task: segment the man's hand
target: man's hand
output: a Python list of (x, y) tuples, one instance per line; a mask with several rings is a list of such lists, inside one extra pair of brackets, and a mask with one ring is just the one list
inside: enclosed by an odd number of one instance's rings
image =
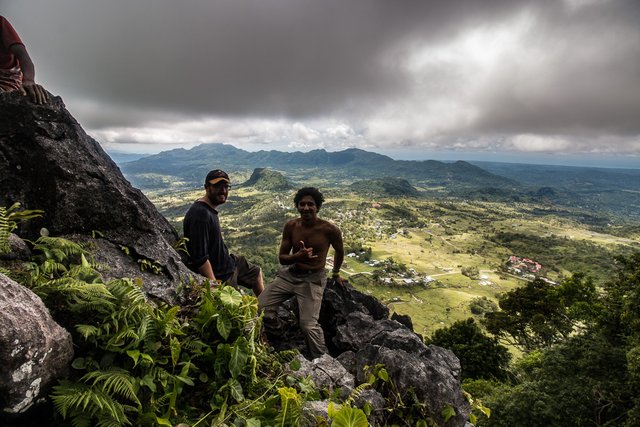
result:
[(33, 81), (27, 80), (23, 80), (22, 85), (20, 89), (23, 96), (29, 95), (32, 101), (37, 104), (43, 104), (48, 102), (48, 94), (42, 86), (38, 84)]
[(335, 281), (336, 284), (343, 286), (345, 286), (348, 281), (347, 279), (341, 278), (339, 272), (334, 272), (331, 277), (333, 281)]
[(300, 250), (296, 253), (297, 256), (302, 259), (309, 259), (316, 258), (319, 256), (313, 254), (313, 248), (306, 248), (304, 242), (300, 241), (301, 246)]

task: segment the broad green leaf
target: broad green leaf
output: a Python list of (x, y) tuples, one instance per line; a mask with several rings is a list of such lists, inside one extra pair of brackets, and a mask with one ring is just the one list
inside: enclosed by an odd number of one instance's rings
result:
[(217, 318), (217, 324), (216, 322), (217, 329), (219, 333), (223, 338), (223, 339), (227, 340), (231, 332), (232, 328), (232, 324), (230, 319), (223, 315), (222, 315)]
[(167, 426), (172, 427), (172, 424), (169, 419), (157, 417), (156, 415), (156, 421), (158, 425)]
[(244, 399), (243, 390), (241, 384), (235, 379), (233, 378), (229, 380), (227, 384), (228, 386), (232, 396), (236, 401), (240, 403), (240, 402), (244, 401)]
[(152, 376), (150, 375), (146, 375), (140, 380), (140, 384), (148, 387), (152, 392), (156, 392), (156, 388), (157, 389)]
[(240, 374), (245, 366), (248, 358), (248, 354), (243, 347), (242, 343), (239, 339), (231, 350), (231, 357), (229, 363), (229, 369), (231, 373), (233, 378), (237, 378)]
[(261, 423), (259, 419), (253, 418), (245, 420), (246, 426), (247, 427), (261, 427)]
[(155, 361), (151, 355), (145, 353), (141, 353), (140, 355), (142, 358), (142, 360), (149, 362), (149, 366), (153, 365), (155, 362)]
[(387, 382), (389, 381), (389, 377), (388, 373), (385, 368), (381, 368), (378, 373), (379, 379), (380, 377), (383, 381)]
[(441, 414), (446, 424), (450, 418), (456, 416), (455, 409), (449, 405), (446, 405), (442, 411)]
[(220, 292), (220, 299), (223, 304), (228, 307), (233, 308), (237, 307), (241, 304), (242, 300), (242, 295), (236, 290), (232, 286), (228, 286), (223, 288)]
[(86, 366), (86, 362), (84, 358), (81, 357), (79, 358), (74, 359), (71, 365), (74, 369), (84, 369)]
[(482, 406), (484, 405), (479, 405), (478, 408), (482, 413), (488, 417), (492, 416), (491, 415), (491, 409), (488, 407)]
[(176, 375), (175, 378), (184, 383), (190, 386), (194, 386), (194, 384), (192, 380), (190, 378)]
[(368, 421), (365, 414), (361, 409), (357, 408), (352, 408), (348, 406), (343, 406), (341, 409), (334, 413), (333, 421), (331, 425), (333, 427), (368, 427), (369, 425)]
[(328, 411), (328, 417), (333, 419), (338, 411), (338, 409), (336, 406), (334, 402), (329, 402), (328, 408), (327, 413)]
[(140, 355), (141, 354), (139, 350), (127, 350), (127, 355), (132, 358), (134, 362), (134, 366), (138, 364), (138, 362)]

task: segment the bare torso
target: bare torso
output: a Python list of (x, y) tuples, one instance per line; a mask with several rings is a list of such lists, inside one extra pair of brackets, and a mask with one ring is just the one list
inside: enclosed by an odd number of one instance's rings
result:
[[(284, 264), (294, 264), (295, 269), (306, 270), (318, 270), (324, 268), (330, 245), (335, 247), (338, 241), (342, 247), (341, 234), (339, 230), (336, 226), (329, 222), (318, 218), (311, 223), (307, 222), (300, 218), (296, 218), (286, 223), (283, 233), (283, 238), (280, 250), (281, 255), (297, 254), (301, 249), (312, 249), (311, 256), (306, 256), (301, 259), (295, 259), (290, 262), (283, 262), (283, 256), (280, 261)], [(292, 257), (284, 257), (285, 261)]]

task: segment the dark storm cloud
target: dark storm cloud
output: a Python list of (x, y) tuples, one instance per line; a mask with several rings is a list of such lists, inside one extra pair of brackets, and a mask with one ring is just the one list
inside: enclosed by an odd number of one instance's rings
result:
[[(150, 139), (154, 133), (149, 122), (177, 123), (192, 120), (215, 124), (216, 136), (233, 135), (246, 119), (290, 121), (292, 143), (317, 142), (341, 129), (357, 144), (422, 146), (500, 149), (510, 136), (525, 135), (524, 141), (538, 141), (542, 148), (561, 140), (563, 149), (589, 150), (589, 135), (596, 135), (591, 144), (602, 144), (602, 136), (610, 134), (622, 150), (640, 152), (640, 0), (221, 0), (134, 0), (86, 1), (78, 0), (23, 0), (2, 3), (2, 11), (16, 26), (36, 62), (38, 75), (54, 93), (60, 94), (89, 129), (133, 128), (145, 124)], [(484, 43), (470, 50), (475, 34), (484, 35), (507, 28), (507, 36), (479, 38)], [(270, 139), (273, 125), (253, 123), (256, 144), (264, 127)], [(325, 130), (297, 122), (336, 120)], [(185, 139), (193, 132), (207, 133), (205, 126), (185, 125)], [(126, 129), (113, 139), (128, 140)], [(570, 142), (575, 135), (580, 147)], [(551, 135), (545, 142), (537, 136)], [(275, 128), (286, 129), (280, 121)]]
[[(408, 77), (387, 54), (401, 47), (402, 41), (421, 40), (426, 36), (443, 37), (461, 29), (454, 25), (458, 19), (499, 16), (512, 8), (510, 1), (483, 2), (480, 8), (476, 1), (458, 2), (458, 6), (442, 8), (441, 2), (411, 1), (276, 0), (246, 1), (239, 0), (217, 1), (66, 1), (47, 2), (27, 0), (10, 8), (22, 31), (38, 42), (37, 50), (60, 90), (121, 104), (151, 108), (234, 115), (243, 114), (270, 115), (309, 115), (324, 114), (352, 99), (380, 99), (395, 93), (410, 90)], [(35, 25), (30, 20), (35, 14), (42, 15)]]

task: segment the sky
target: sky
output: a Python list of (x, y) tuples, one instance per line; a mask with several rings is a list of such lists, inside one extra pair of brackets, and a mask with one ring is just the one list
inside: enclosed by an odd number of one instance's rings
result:
[(0, 13), (10, 21), (21, 36), (36, 65), (36, 80), (61, 99), (85, 130), (108, 151), (148, 153), (215, 142), (227, 143), (246, 150), (307, 151), (320, 148), (333, 151), (355, 147), (404, 159), (470, 159), (532, 163), (583, 164), (640, 168), (640, 0), (106, 0), (0, 0)]

